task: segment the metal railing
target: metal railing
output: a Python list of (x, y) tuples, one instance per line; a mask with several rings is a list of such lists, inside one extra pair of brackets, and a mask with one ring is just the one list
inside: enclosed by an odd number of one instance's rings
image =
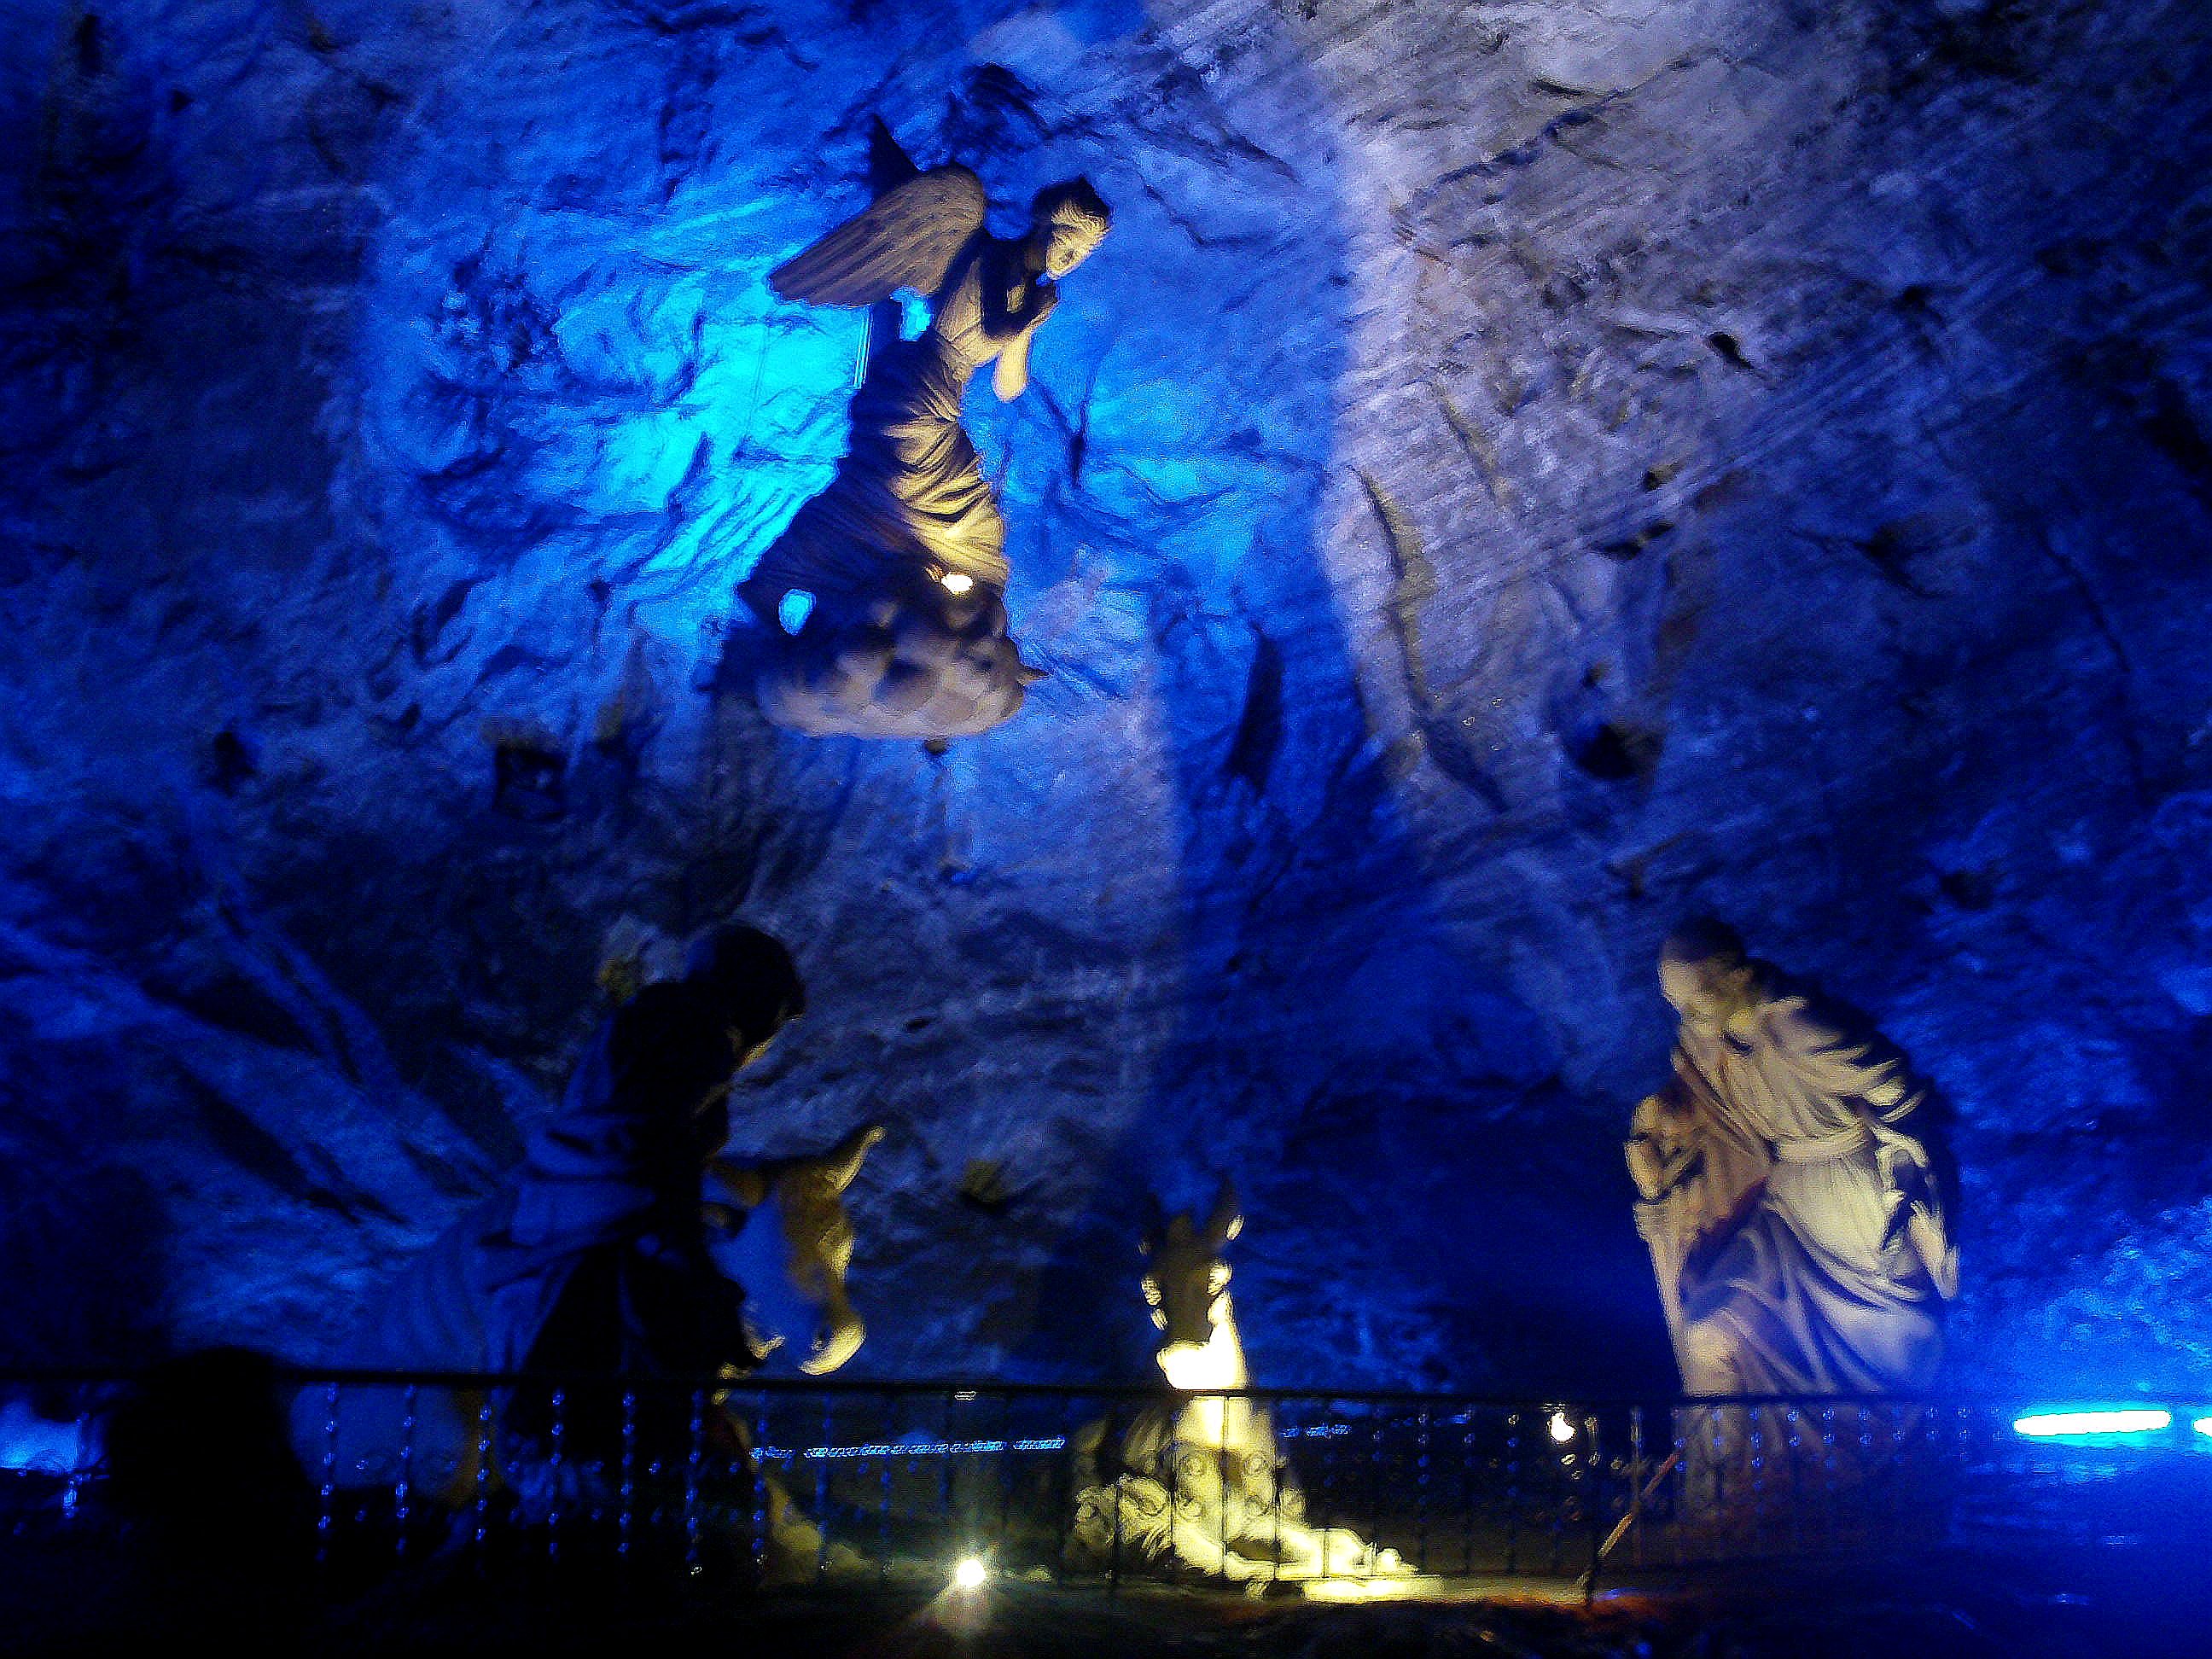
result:
[[(1551, 1579), (1588, 1594), (1626, 1577), (1787, 1558), (1856, 1557), (2036, 1538), (2060, 1543), (2112, 1535), (2128, 1455), (2023, 1439), (2009, 1407), (1988, 1401), (1839, 1398), (1553, 1401), (1397, 1392), (1257, 1389), (1175, 1398), (1194, 1414), (1159, 1416), (1159, 1389), (960, 1382), (724, 1382), (356, 1372), (286, 1376), (274, 1413), (297, 1465), (252, 1462), (267, 1492), (239, 1492), (219, 1443), (198, 1449), (203, 1490), (149, 1499), (110, 1433), (120, 1413), (137, 1409), (138, 1443), (203, 1433), (193, 1407), (127, 1377), (48, 1374), (0, 1382), (0, 1504), (15, 1534), (71, 1538), (94, 1550), (153, 1502), (234, 1517), (263, 1504), (293, 1517), (331, 1583), (352, 1586), (415, 1559), (494, 1568), (587, 1560), (731, 1583), (866, 1584), (992, 1574), (1114, 1588), (1138, 1577), (1286, 1585), (1350, 1596), (1414, 1592), (1437, 1580)], [(2163, 1443), (2174, 1502), (2212, 1516), (2212, 1446), (2180, 1428)], [(1221, 1435), (1202, 1407), (1217, 1401), (1237, 1416), (1264, 1413), (1264, 1428)]]

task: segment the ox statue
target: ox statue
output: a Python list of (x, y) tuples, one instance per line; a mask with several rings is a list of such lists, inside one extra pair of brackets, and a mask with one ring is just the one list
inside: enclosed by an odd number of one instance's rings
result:
[(1172, 1396), (1139, 1412), (1117, 1435), (1109, 1423), (1095, 1424), (1077, 1437), (1075, 1549), (1096, 1559), (1123, 1553), (1243, 1583), (1255, 1594), (1270, 1583), (1404, 1576), (1409, 1571), (1394, 1550), (1376, 1548), (1350, 1529), (1309, 1525), (1303, 1495), (1290, 1480), (1267, 1410), (1245, 1395), (1249, 1379), (1227, 1288), (1231, 1271), (1222, 1252), (1241, 1231), (1243, 1220), (1233, 1189), (1224, 1183), (1209, 1217), (1201, 1225), (1183, 1212), (1147, 1227), (1139, 1245), (1147, 1263), (1141, 1286), (1162, 1339), (1154, 1356)]

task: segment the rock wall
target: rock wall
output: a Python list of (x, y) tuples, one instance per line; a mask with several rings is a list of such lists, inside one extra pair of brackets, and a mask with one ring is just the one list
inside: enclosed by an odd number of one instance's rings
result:
[[(1749, 3), (723, 4), (722, 0), (42, 1), (0, 16), (0, 1358), (94, 1358), (212, 1339), (320, 1353), (381, 1277), (500, 1176), (618, 986), (697, 927), (740, 914), (794, 940), (814, 1009), (744, 1092), (740, 1144), (792, 1149), (874, 1115), (892, 1126), (861, 1183), (855, 1280), (874, 1373), (1137, 1374), (1146, 1352), (1130, 1218), (1146, 1185), (1188, 1203), (1233, 1173), (1247, 1199), (1237, 1305), (1263, 1381), (1594, 1387), (1665, 1379), (1664, 1345), (1615, 1145), (1629, 1104), (1662, 1075), (1668, 1028), (1651, 967), (1665, 926), (1701, 908), (1873, 1012), (1953, 1097), (1966, 1185), (1960, 1374), (2110, 1388), (2202, 1372), (2212, 1018), (2212, 566), (2210, 25), (2192, 6), (1914, 0)], [(710, 689), (737, 579), (836, 456), (860, 323), (775, 302), (765, 271), (860, 203), (866, 124), (879, 114), (920, 161), (975, 166), (1013, 225), (1038, 184), (1087, 173), (1116, 225), (1039, 340), (1030, 395), (969, 416), (1012, 520), (1015, 632), (1051, 675), (1014, 723), (947, 752), (789, 737)]]

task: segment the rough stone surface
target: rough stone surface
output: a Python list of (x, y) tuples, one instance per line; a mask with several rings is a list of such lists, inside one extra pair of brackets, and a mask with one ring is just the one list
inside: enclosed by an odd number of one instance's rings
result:
[[(1960, 1366), (2050, 1387), (2175, 1382), (2206, 1364), (2212, 968), (2212, 25), (2194, 5), (2045, 0), (1684, 3), (744, 4), (711, 0), (29, 1), (0, 10), (0, 1358), (85, 1358), (218, 1339), (313, 1358), (392, 1265), (499, 1176), (605, 1007), (600, 964), (738, 913), (797, 942), (815, 1010), (744, 1095), (741, 1143), (787, 1150), (876, 1115), (893, 1127), (855, 1195), (869, 1371), (1095, 1376), (1143, 1366), (1132, 1218), (1145, 1184), (1189, 1203), (1233, 1172), (1251, 1213), (1237, 1307), (1261, 1380), (1595, 1387), (1663, 1378), (1663, 1346), (1615, 1142), (1669, 1035), (1650, 968), (1665, 926), (1701, 907), (1871, 1012), (1953, 1096), (1966, 1184)], [(865, 130), (879, 113), (922, 161), (967, 161), (1008, 211), (1044, 180), (1087, 172), (1117, 222), (1041, 338), (1029, 398), (970, 417), (1013, 522), (1015, 631), (1052, 675), (1013, 724), (950, 751), (792, 738), (708, 690), (735, 580), (836, 454), (859, 321), (775, 302), (765, 271), (860, 201)]]

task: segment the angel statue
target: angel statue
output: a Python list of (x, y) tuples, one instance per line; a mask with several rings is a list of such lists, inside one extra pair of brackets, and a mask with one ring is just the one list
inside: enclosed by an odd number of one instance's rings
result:
[(882, 133), (878, 141), (910, 175), (769, 275), (779, 296), (826, 307), (872, 307), (908, 289), (929, 296), (931, 321), (917, 338), (881, 341), (851, 402), (851, 440), (830, 484), (804, 505), (738, 590), (763, 625), (766, 643), (751, 668), (757, 703), (774, 723), (811, 734), (942, 739), (981, 732), (1012, 716), (1038, 672), (1022, 662), (1007, 631), (1004, 516), (960, 417), (969, 377), (990, 363), (996, 395), (1009, 402), (1025, 390), (1031, 339), (1058, 302), (1058, 283), (1097, 247), (1110, 225), (1109, 210), (1085, 179), (1065, 180), (1036, 194), (1028, 233), (1008, 241), (987, 229), (987, 193), (975, 173), (956, 165), (916, 173)]

